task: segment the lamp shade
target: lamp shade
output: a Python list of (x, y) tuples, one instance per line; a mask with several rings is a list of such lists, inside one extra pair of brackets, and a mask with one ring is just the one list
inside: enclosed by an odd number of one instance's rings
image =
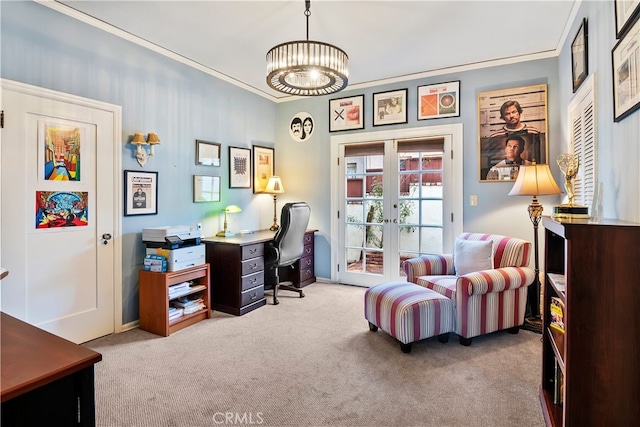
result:
[(285, 193), (285, 191), (280, 177), (274, 175), (269, 178), (269, 180), (265, 189), (265, 193), (272, 194), (278, 194)]
[(520, 165), (517, 179), (509, 195), (535, 196), (546, 195), (552, 195), (563, 194), (555, 181), (547, 164), (534, 164), (530, 165)]
[(131, 142), (131, 144), (140, 145), (144, 145), (147, 143), (146, 142), (142, 133), (135, 133)]
[(222, 210), (226, 213), (238, 213), (242, 211), (242, 210), (239, 206), (235, 205), (230, 205), (225, 208)]
[(161, 142), (157, 133), (149, 133), (148, 136), (148, 143), (153, 145), (154, 144), (160, 144)]

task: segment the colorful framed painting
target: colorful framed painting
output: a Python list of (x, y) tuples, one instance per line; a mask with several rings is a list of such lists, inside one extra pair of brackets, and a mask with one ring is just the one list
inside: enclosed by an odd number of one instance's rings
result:
[(40, 177), (41, 181), (66, 181), (81, 182), (81, 148), (82, 144), (85, 139), (85, 130), (81, 123), (41, 120), (38, 123), (38, 139), (39, 137), (38, 150), (39, 164), (41, 168)]
[(618, 122), (628, 116), (640, 107), (640, 19), (636, 19), (634, 23), (617, 43), (612, 50), (613, 86), (613, 92), (614, 122)]
[(408, 88), (399, 90), (377, 93), (373, 93), (373, 125), (378, 126), (394, 124), (407, 123), (407, 98)]
[(149, 172), (126, 170), (124, 172), (124, 196), (125, 216), (144, 215), (154, 215), (158, 213), (158, 172)]
[(251, 188), (251, 150), (247, 148), (229, 146), (229, 188)]
[(496, 90), (478, 93), (479, 151), (479, 180), (485, 182), (516, 181), (520, 165), (533, 163), (544, 164), (548, 163), (547, 131), (547, 84), (536, 85)]
[(220, 155), (221, 153), (221, 144), (219, 143), (200, 140), (196, 140), (196, 165), (216, 166), (220, 167), (221, 163)]
[(418, 88), (418, 120), (434, 119), (438, 118), (455, 117), (460, 116), (459, 103), (459, 95), (460, 81), (453, 81), (451, 82), (420, 86)]
[(586, 78), (588, 74), (588, 42), (587, 21), (585, 17), (571, 45), (572, 74), (573, 88), (573, 93), (575, 93)]
[(358, 129), (364, 129), (364, 95), (359, 95), (355, 96), (329, 100), (329, 131), (334, 132)]
[(263, 193), (265, 190), (269, 179), (274, 173), (274, 150), (273, 148), (254, 145), (253, 148), (253, 193)]
[(36, 197), (35, 204), (36, 208), (35, 217), (35, 227), (39, 229), (70, 227), (87, 226), (89, 214), (88, 211), (88, 192), (62, 191), (36, 191)]
[(220, 201), (220, 176), (193, 175), (193, 203), (206, 202), (215, 202)]

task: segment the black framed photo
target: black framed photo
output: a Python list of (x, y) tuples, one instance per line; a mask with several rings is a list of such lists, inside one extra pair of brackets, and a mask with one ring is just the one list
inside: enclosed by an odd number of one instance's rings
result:
[(588, 74), (588, 40), (587, 21), (585, 17), (583, 20), (571, 45), (572, 74), (573, 88), (573, 93), (575, 93), (586, 78)]
[(616, 44), (612, 50), (612, 61), (614, 122), (618, 122), (629, 115), (640, 107), (640, 19), (636, 19), (633, 25), (625, 32), (623, 36)]
[(373, 125), (378, 126), (394, 124), (407, 123), (407, 97), (408, 89), (401, 89), (399, 90), (377, 93), (373, 93)]
[(620, 39), (630, 27), (636, 19), (640, 18), (640, 0), (615, 0), (616, 35), (616, 38)]
[(251, 150), (247, 148), (229, 146), (229, 188), (251, 188)]
[(364, 95), (359, 95), (355, 96), (333, 99), (329, 100), (329, 131), (333, 132), (358, 129), (364, 129)]
[(158, 213), (158, 172), (149, 172), (126, 170), (124, 172), (124, 180), (125, 184), (124, 191), (124, 196), (125, 216), (144, 215), (154, 215)]
[(421, 120), (460, 116), (459, 103), (459, 95), (460, 81), (454, 81), (450, 82), (420, 86), (418, 88), (418, 120)]
[(221, 164), (220, 153), (221, 155), (221, 144), (219, 143), (200, 140), (196, 140), (196, 164), (199, 165), (215, 166), (219, 167)]
[(194, 175), (193, 178), (193, 203), (204, 202), (215, 202), (220, 201), (220, 176)]
[(274, 171), (274, 159), (275, 151), (273, 148), (255, 145), (253, 145), (253, 169), (254, 167), (253, 176), (254, 181), (253, 184), (253, 193), (263, 193), (265, 190), (270, 177), (275, 174)]

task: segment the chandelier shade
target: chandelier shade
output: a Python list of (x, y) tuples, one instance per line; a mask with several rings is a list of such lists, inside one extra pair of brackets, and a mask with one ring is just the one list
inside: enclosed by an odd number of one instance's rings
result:
[(271, 88), (290, 95), (309, 96), (325, 95), (337, 92), (345, 88), (348, 83), (348, 56), (342, 49), (327, 43), (309, 40), (308, 35), (309, 31), (310, 1), (307, 0), (305, 13), (307, 20), (307, 39), (287, 42), (274, 47), (266, 54), (267, 66), (267, 83)]

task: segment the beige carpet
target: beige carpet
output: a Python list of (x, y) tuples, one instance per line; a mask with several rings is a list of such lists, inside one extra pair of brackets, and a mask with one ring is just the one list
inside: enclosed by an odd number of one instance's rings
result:
[(401, 353), (398, 342), (382, 331), (370, 332), (363, 314), (364, 288), (322, 283), (316, 283), (305, 288), (305, 299), (286, 291), (279, 293), (280, 305), (273, 306), (269, 297), (267, 306), (240, 317), (214, 312), (212, 319), (204, 321), (164, 338), (137, 329), (99, 339), (84, 345), (103, 354), (103, 361), (96, 365), (96, 414), (98, 426), (207, 426), (226, 425), (303, 426), (544, 426), (538, 396), (541, 359), (540, 335), (525, 330), (516, 335), (502, 332), (474, 338), (471, 347), (460, 346), (454, 333), (448, 343), (442, 344), (434, 338), (415, 343), (410, 354)]

